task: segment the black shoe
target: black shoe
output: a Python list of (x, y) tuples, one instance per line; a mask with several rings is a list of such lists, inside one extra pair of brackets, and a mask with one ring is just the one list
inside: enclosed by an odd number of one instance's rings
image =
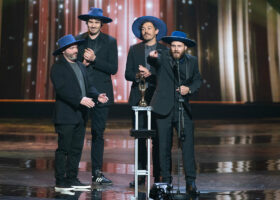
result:
[[(141, 176), (139, 177), (138, 178), (138, 185), (145, 185), (145, 176)], [(130, 188), (134, 188), (135, 186), (135, 180), (134, 180), (130, 182), (129, 185)]]
[(199, 195), (199, 191), (198, 191), (194, 180), (190, 181), (187, 181), (186, 186), (186, 193), (192, 196), (197, 196)]
[(111, 185), (113, 184), (112, 181), (105, 177), (101, 171), (100, 170), (96, 170), (93, 176), (92, 177), (92, 183), (95, 185)]
[(73, 189), (70, 184), (66, 181), (60, 181), (62, 182), (57, 182), (55, 187), (55, 191), (57, 192), (68, 191), (73, 190)]
[(78, 190), (83, 189), (81, 190), (85, 189), (89, 189), (92, 187), (89, 185), (87, 185), (80, 182), (79, 179), (76, 178), (74, 179), (69, 180), (69, 182), (71, 186), (74, 190)]

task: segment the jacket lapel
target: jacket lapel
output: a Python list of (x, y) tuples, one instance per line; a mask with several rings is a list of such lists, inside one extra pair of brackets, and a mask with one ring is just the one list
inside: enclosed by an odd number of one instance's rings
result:
[(103, 38), (104, 36), (102, 32), (101, 31), (96, 39), (95, 38), (96, 42), (95, 48), (94, 50), (95, 54), (99, 53), (97, 52), (100, 51), (101, 47), (103, 46), (102, 43), (104, 41)]
[(168, 71), (168, 75), (173, 79), (175, 78), (174, 75), (174, 71), (175, 63), (173, 59), (172, 58), (172, 57), (168, 51), (167, 59), (168, 65), (165, 66), (167, 66), (166, 70)]
[(75, 73), (67, 60), (63, 57), (62, 61), (65, 62), (62, 66), (64, 67), (67, 72), (68, 70), (68, 73), (72, 76), (72, 80), (74, 80), (73, 83), (74, 81), (76, 85), (76, 87), (77, 85), (80, 90), (81, 93), (81, 89), (79, 83), (79, 82)]
[(186, 57), (186, 64), (185, 69), (186, 67), (186, 75), (185, 80), (188, 80), (190, 78), (192, 65), (191, 66), (190, 60), (188, 55), (186, 53), (185, 59)]
[(137, 63), (140, 63), (138, 64), (145, 66), (143, 67), (147, 67), (144, 65), (146, 65), (145, 58), (145, 47), (143, 42), (139, 44), (135, 50), (136, 50), (135, 56), (136, 54), (137, 58), (136, 56)]
[[(80, 38), (85, 40), (85, 42), (82, 42), (79, 46), (79, 51), (82, 50), (83, 50), (83, 52), (79, 52), (83, 55), (84, 51), (84, 49), (88, 48), (89, 47), (88, 42), (88, 41), (92, 40), (89, 37), (88, 33), (86, 32), (84, 33), (79, 37), (76, 39), (80, 39)], [(101, 46), (103, 39), (104, 35), (103, 34), (101, 31), (97, 38), (95, 38), (96, 42), (95, 44), (95, 48), (92, 50), (96, 53), (95, 54), (101, 49), (102, 45)]]
[(86, 76), (87, 71), (86, 73), (84, 65), (79, 62), (77, 62), (78, 65), (83, 75), (84, 80), (85, 88), (88, 88), (87, 75)]

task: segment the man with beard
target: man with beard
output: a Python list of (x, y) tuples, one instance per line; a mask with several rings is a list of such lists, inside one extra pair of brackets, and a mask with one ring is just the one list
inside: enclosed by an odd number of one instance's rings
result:
[(93, 184), (107, 185), (111, 185), (112, 181), (105, 177), (101, 171), (103, 165), (104, 137), (103, 137), (110, 105), (114, 103), (113, 89), (111, 75), (117, 74), (118, 64), (117, 43), (115, 38), (101, 32), (101, 28), (103, 24), (113, 22), (110, 18), (103, 16), (103, 11), (99, 8), (91, 8), (88, 14), (79, 15), (80, 20), (86, 21), (88, 32), (82, 34), (76, 37), (76, 39), (83, 39), (86, 41), (79, 46), (78, 60), (82, 62), (87, 66), (87, 70), (89, 74), (89, 80), (96, 87), (98, 91), (106, 93), (110, 100), (105, 104), (97, 104), (91, 111), (91, 123), (92, 143), (91, 150), (92, 172), (92, 180)]
[(78, 173), (78, 168), (81, 157), (83, 147), (85, 132), (85, 126), (87, 118), (87, 114), (88, 108), (93, 108), (98, 102), (105, 103), (108, 101), (106, 94), (100, 94), (95, 87), (89, 84), (85, 67), (81, 62), (77, 61), (78, 47), (77, 45), (83, 41), (78, 41), (71, 35), (66, 35), (59, 39), (58, 42), (59, 48), (53, 52), (53, 56), (61, 55), (59, 60), (54, 63), (51, 70), (51, 78), (55, 91), (56, 97), (54, 119), (55, 129), (58, 134), (58, 147), (55, 153), (55, 173), (56, 183), (55, 190), (58, 191), (83, 189), (90, 188), (90, 185), (85, 185), (79, 181), (77, 177)]
[[(156, 122), (158, 127), (159, 139), (160, 165), (161, 169), (162, 181), (171, 184), (172, 180), (170, 172), (171, 153), (173, 129), (174, 127), (178, 133), (179, 124), (179, 118), (183, 119), (182, 120), (180, 125), (184, 125), (183, 132), (179, 133), (179, 141), (183, 156), (183, 164), (185, 173), (186, 185), (186, 190), (189, 195), (197, 195), (197, 190), (195, 182), (196, 176), (196, 171), (194, 151), (194, 129), (189, 101), (190, 96), (197, 92), (201, 84), (201, 77), (198, 68), (197, 58), (186, 53), (187, 48), (195, 46), (196, 43), (187, 37), (185, 33), (178, 31), (174, 31), (171, 36), (163, 37), (162, 40), (170, 45), (170, 51), (152, 51), (148, 59), (149, 63), (158, 69), (157, 78), (157, 86), (153, 97), (151, 101), (151, 105), (153, 108), (153, 112), (156, 113)], [(182, 113), (179, 110), (179, 98), (183, 108)], [(178, 116), (180, 112), (181, 117)]]
[[(149, 54), (152, 50), (161, 49), (167, 49), (168, 48), (158, 42), (162, 37), (166, 35), (167, 29), (166, 24), (161, 20), (155, 17), (151, 16), (142, 16), (135, 20), (132, 26), (132, 30), (134, 34), (138, 39), (142, 40), (142, 42), (132, 46), (130, 48), (127, 59), (125, 75), (126, 80), (132, 81), (131, 90), (129, 100), (129, 104), (132, 106), (138, 106), (139, 102), (141, 99), (141, 94), (139, 90), (139, 79), (142, 75), (145, 79), (147, 88), (145, 92), (145, 99), (148, 105), (149, 104), (155, 89), (156, 84), (155, 69), (147, 63), (147, 58)], [(138, 140), (139, 147), (138, 150), (138, 163), (139, 169), (146, 169), (147, 165), (147, 154), (146, 139), (140, 138)], [(160, 177), (160, 173), (158, 153), (158, 141), (157, 136), (154, 138), (152, 138), (153, 144), (153, 175), (155, 179), (154, 182), (159, 182)], [(138, 125), (139, 129), (143, 129), (147, 128), (147, 114), (144, 112), (139, 112), (138, 119)], [(139, 176), (138, 185), (145, 184), (145, 176)], [(154, 121), (154, 117), (152, 115), (152, 129), (156, 129)], [(132, 122), (134, 127), (135, 121), (135, 117), (133, 112), (132, 114)], [(135, 182), (133, 180), (129, 185), (134, 188)]]

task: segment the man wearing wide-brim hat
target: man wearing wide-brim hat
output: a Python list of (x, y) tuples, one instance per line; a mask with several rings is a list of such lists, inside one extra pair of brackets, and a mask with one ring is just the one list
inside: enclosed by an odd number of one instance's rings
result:
[(81, 157), (84, 142), (85, 130), (85, 125), (87, 117), (88, 108), (93, 108), (98, 102), (105, 103), (108, 101), (106, 94), (101, 94), (89, 83), (85, 66), (81, 62), (77, 61), (78, 47), (77, 45), (84, 41), (77, 40), (71, 35), (62, 36), (58, 41), (58, 48), (53, 53), (54, 56), (61, 56), (53, 65), (51, 69), (51, 78), (55, 92), (55, 100), (54, 119), (55, 129), (58, 135), (58, 147), (55, 153), (55, 174), (56, 182), (55, 191), (71, 190), (76, 190), (90, 188), (90, 185), (86, 185), (80, 182), (77, 177), (78, 173), (78, 168)]
[[(198, 68), (197, 58), (186, 53), (187, 47), (192, 47), (196, 44), (193, 40), (189, 39), (185, 33), (180, 31), (175, 31), (169, 36), (163, 37), (162, 40), (170, 45), (170, 51), (152, 51), (148, 59), (150, 64), (156, 67), (158, 71), (157, 76), (158, 81), (155, 93), (151, 101), (151, 105), (153, 108), (153, 112), (157, 114), (156, 122), (158, 127), (159, 139), (160, 164), (161, 168), (162, 181), (168, 183), (172, 183), (172, 178), (170, 172), (171, 153), (172, 143), (172, 132), (174, 126), (178, 130), (180, 117), (184, 125), (183, 132), (178, 133), (183, 155), (183, 161), (186, 183), (186, 192), (192, 195), (198, 195), (195, 183), (196, 175), (196, 171), (194, 151), (194, 129), (191, 112), (189, 101), (190, 97), (197, 92), (201, 84), (201, 77)], [(179, 98), (182, 103), (182, 112), (179, 111)], [(182, 115), (179, 117), (179, 112)]]
[(103, 9), (91, 7), (87, 14), (83, 14), (79, 16), (79, 20), (85, 21), (88, 31), (76, 37), (77, 40), (83, 39), (86, 41), (77, 47), (79, 48), (78, 60), (82, 62), (87, 66), (87, 70), (89, 74), (89, 79), (97, 89), (98, 91), (106, 93), (110, 100), (104, 105), (99, 104), (93, 108), (90, 114), (91, 118), (91, 123), (92, 143), (91, 150), (92, 172), (92, 184), (111, 185), (112, 181), (105, 177), (102, 172), (104, 145), (104, 137), (103, 137), (110, 105), (114, 103), (113, 87), (112, 83), (111, 76), (117, 73), (118, 67), (118, 56), (116, 39), (106, 34), (101, 32), (101, 27), (105, 24), (112, 22), (112, 19), (103, 15)]
[[(141, 94), (139, 90), (139, 79), (141, 76), (145, 78), (146, 87), (145, 96), (145, 101), (149, 104), (155, 89), (156, 85), (156, 75), (155, 77), (156, 70), (151, 66), (147, 63), (147, 58), (150, 52), (153, 50), (167, 49), (167, 47), (163, 45), (158, 42), (162, 37), (166, 35), (167, 31), (166, 24), (161, 20), (153, 16), (142, 16), (135, 20), (132, 26), (132, 30), (135, 36), (142, 41), (139, 43), (131, 46), (128, 53), (127, 61), (126, 66), (125, 75), (125, 79), (132, 82), (130, 94), (129, 99), (129, 104), (132, 106), (138, 106), (139, 102), (141, 99)], [(158, 153), (158, 142), (157, 137), (153, 138), (153, 174), (155, 183), (160, 181), (160, 171)], [(138, 163), (139, 169), (146, 169), (147, 165), (147, 156), (146, 139), (138, 139), (139, 146), (138, 153)], [(146, 113), (140, 111), (139, 116), (139, 129), (147, 128), (147, 118)], [(140, 176), (138, 183), (140, 185), (145, 183), (145, 176)], [(129, 185), (134, 188), (135, 182), (133, 180)], [(134, 126), (134, 115), (132, 112), (132, 126)], [(152, 123), (152, 129), (156, 130), (155, 123)], [(154, 122), (154, 117), (152, 114), (152, 121)]]

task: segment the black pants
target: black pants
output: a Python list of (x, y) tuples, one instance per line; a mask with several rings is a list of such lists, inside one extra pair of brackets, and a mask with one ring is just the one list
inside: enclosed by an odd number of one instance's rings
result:
[[(159, 156), (159, 150), (158, 135), (156, 132), (156, 136), (153, 138), (152, 139), (152, 150), (153, 170), (153, 176), (159, 178), (160, 176)], [(146, 139), (144, 139), (140, 138), (139, 140), (138, 138), (138, 169), (147, 169), (147, 150)], [(138, 114), (138, 128), (141, 129), (146, 129), (148, 128), (147, 121), (147, 113), (145, 112), (139, 111)], [(154, 130), (156, 130), (156, 126), (154, 114), (152, 112), (151, 121), (151, 128)], [(135, 125), (135, 116), (134, 112), (132, 112), (133, 118), (133, 128)]]
[[(178, 114), (177, 110), (173, 109), (167, 116), (157, 116), (157, 122), (159, 137), (159, 142), (160, 162), (161, 172), (162, 178), (164, 182), (169, 182), (172, 180), (171, 177), (170, 166), (171, 168), (171, 152), (172, 146), (173, 126), (178, 130)], [(194, 145), (194, 129), (193, 122), (188, 114), (184, 111), (184, 128), (185, 139), (181, 143), (183, 162), (185, 174), (186, 179), (190, 179), (194, 180), (196, 177), (196, 168), (195, 164)]]
[(84, 142), (85, 130), (85, 125), (84, 121), (79, 122), (81, 123), (75, 124), (71, 124), (67, 125), (61, 124), (56, 124), (55, 127), (56, 131), (58, 134), (58, 147), (55, 153), (55, 176), (57, 184), (61, 181), (63, 181), (65, 177), (71, 179), (77, 178), (78, 172), (78, 168), (81, 157)]
[(94, 174), (95, 170), (102, 170), (103, 162), (104, 142), (104, 137), (103, 137), (106, 125), (107, 118), (108, 116), (109, 108), (108, 106), (102, 107), (95, 106), (91, 111), (91, 127), (92, 141), (91, 152), (92, 170), (92, 174)]

